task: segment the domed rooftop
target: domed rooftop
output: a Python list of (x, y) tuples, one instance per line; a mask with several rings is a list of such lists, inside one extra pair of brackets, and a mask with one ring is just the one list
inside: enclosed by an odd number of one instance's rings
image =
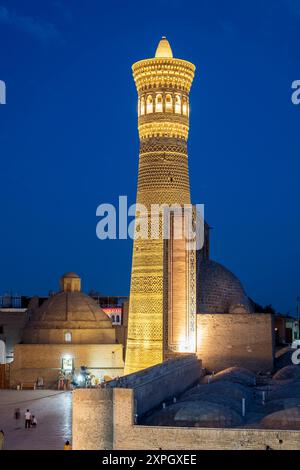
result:
[(66, 273), (62, 276), (62, 280), (64, 278), (77, 278), (78, 280), (79, 276), (76, 273), (72, 272), (68, 272)]
[(60, 279), (60, 285), (61, 291), (76, 292), (80, 292), (81, 290), (81, 280), (79, 276), (76, 273), (72, 272), (66, 272)]
[(163, 36), (158, 45), (155, 55), (156, 58), (172, 58), (173, 56), (172, 50), (170, 45), (168, 41), (165, 36)]
[(298, 365), (289, 365), (280, 369), (274, 374), (273, 379), (274, 380), (281, 380), (300, 379), (300, 366)]
[(60, 331), (75, 333), (72, 337), (77, 338), (76, 342), (86, 342), (90, 338), (94, 338), (90, 342), (98, 342), (98, 338), (103, 337), (111, 339), (115, 334), (111, 321), (107, 314), (101, 309), (94, 299), (80, 291), (81, 287), (81, 280), (79, 276), (74, 273), (67, 273), (60, 280), (61, 291), (51, 296), (37, 309), (32, 314), (30, 319), (27, 323), (23, 335), (24, 342), (35, 343), (51, 343), (59, 341), (63, 335)]
[(241, 406), (242, 398), (246, 399), (247, 407), (253, 400), (253, 393), (251, 388), (237, 383), (233, 383), (226, 381), (211, 383), (204, 385), (199, 385), (193, 388), (180, 397), (180, 402), (184, 402), (186, 401), (191, 402), (200, 400), (228, 407), (240, 414), (242, 411)]
[(200, 401), (196, 402), (189, 402), (183, 403), (181, 408), (174, 416), (174, 425), (200, 427), (233, 427), (242, 424), (242, 419), (235, 411), (226, 406), (216, 403), (211, 403), (208, 401)]
[(245, 368), (237, 366), (233, 366), (219, 372), (215, 374), (210, 378), (211, 382), (226, 381), (241, 384), (245, 386), (254, 386), (256, 382), (256, 374), (251, 371)]
[(33, 327), (43, 327), (41, 328), (53, 327), (54, 322), (59, 327), (63, 326), (66, 327), (74, 327), (76, 322), (76, 327), (85, 326), (95, 327), (95, 326), (103, 328), (111, 328), (111, 321), (108, 316), (97, 304), (91, 297), (81, 292), (60, 292), (53, 295), (40, 306), (33, 314), (30, 321), (30, 325)]
[(300, 406), (296, 406), (290, 408), (275, 412), (268, 415), (261, 420), (260, 427), (265, 429), (296, 430), (300, 430)]
[(206, 260), (201, 262), (197, 271), (197, 309), (199, 313), (253, 313), (253, 307), (243, 288), (242, 284), (234, 274), (222, 265), (212, 260)]
[(204, 427), (224, 428), (225, 427), (235, 427), (242, 424), (242, 420), (238, 413), (230, 408), (217, 403), (211, 403), (208, 401), (200, 400), (190, 402), (188, 401), (182, 402), (168, 406), (164, 409), (156, 411), (155, 413), (145, 419), (145, 424), (155, 426)]

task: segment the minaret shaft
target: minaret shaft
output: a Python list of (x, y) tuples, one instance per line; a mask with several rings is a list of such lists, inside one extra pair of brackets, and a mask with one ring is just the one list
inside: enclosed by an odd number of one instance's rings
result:
[[(187, 140), (189, 127), (189, 91), (193, 79), (195, 67), (189, 62), (173, 58), (169, 43), (163, 38), (157, 50), (157, 58), (140, 61), (133, 65), (133, 72), (138, 92), (138, 124), (140, 140), (140, 150), (137, 197), (137, 203), (144, 205), (150, 214), (151, 204), (178, 204), (182, 206), (190, 203), (190, 193), (188, 167)], [(164, 243), (161, 236), (157, 239), (135, 239), (133, 248), (127, 347), (125, 366), (125, 374), (130, 373), (162, 362), (164, 354), (163, 336), (164, 292), (163, 272), (164, 266)]]

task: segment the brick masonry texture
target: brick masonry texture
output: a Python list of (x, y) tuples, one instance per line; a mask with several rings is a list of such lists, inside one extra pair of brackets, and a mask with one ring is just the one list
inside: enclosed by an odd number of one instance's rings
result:
[(67, 355), (72, 356), (74, 360), (74, 366), (76, 370), (83, 365), (87, 366), (96, 376), (99, 373), (106, 374), (113, 377), (123, 374), (123, 346), (119, 344), (19, 344), (15, 346), (14, 356), (14, 360), (11, 365), (10, 378), (10, 386), (15, 387), (19, 382), (36, 381), (38, 377), (43, 377), (44, 381), (46, 387), (51, 387), (57, 383), (59, 372), (62, 365), (62, 358)]
[(300, 431), (267, 430), (255, 429), (221, 429), (189, 428), (153, 426), (139, 426), (133, 424), (134, 398), (134, 393), (132, 389), (116, 389), (110, 390), (76, 390), (73, 394), (73, 446), (74, 450), (87, 449), (95, 450), (106, 449), (125, 450), (129, 449), (152, 450), (168, 449), (173, 450), (264, 450), (268, 447), (275, 450), (300, 450)]
[(273, 316), (268, 314), (197, 314), (197, 354), (201, 359), (204, 367), (209, 371), (219, 371), (232, 366), (241, 366), (249, 369), (255, 372), (264, 371), (272, 371), (273, 367), (273, 356), (274, 352), (273, 335)]
[(157, 366), (154, 366), (145, 370), (122, 377), (117, 381), (112, 381), (110, 387), (121, 387), (134, 389), (135, 393), (135, 413), (140, 416), (155, 407), (168, 398), (172, 398), (179, 395), (192, 386), (203, 374), (201, 363), (194, 355), (186, 355), (176, 359), (172, 359)]
[[(300, 450), (300, 431), (249, 429), (234, 429), (148, 426), (134, 425), (134, 416), (138, 389), (144, 387), (143, 395), (139, 397), (146, 401), (151, 400), (154, 393), (153, 385), (161, 372), (164, 383), (160, 383), (160, 389), (169, 396), (173, 382), (175, 366), (182, 367), (186, 357), (173, 362), (170, 361), (170, 375), (167, 374), (168, 365), (164, 364), (151, 368), (147, 375), (144, 371), (128, 376), (133, 387), (135, 379), (136, 383), (135, 391), (133, 388), (115, 388), (103, 390), (76, 390), (73, 394), (73, 448), (78, 450), (83, 449), (110, 449), (121, 450), (132, 449), (157, 450), (161, 449), (180, 450), (255, 450), (263, 450), (267, 448), (279, 450)], [(128, 377), (122, 377), (119, 386), (125, 387), (125, 381)], [(147, 380), (152, 376), (153, 381)]]

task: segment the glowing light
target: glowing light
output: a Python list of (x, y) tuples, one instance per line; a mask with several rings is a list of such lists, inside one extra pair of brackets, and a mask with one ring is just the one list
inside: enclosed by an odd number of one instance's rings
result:
[(187, 115), (187, 100), (185, 96), (183, 99), (183, 105), (182, 107), (183, 115)]
[(145, 101), (143, 96), (141, 99), (141, 101), (140, 114), (143, 115), (145, 114)]
[(204, 329), (202, 328), (197, 328), (197, 347), (202, 347), (204, 339)]
[(68, 333), (65, 333), (65, 342), (71, 342), (72, 340), (72, 334), (70, 332), (66, 332)]
[(181, 114), (181, 99), (180, 95), (175, 95), (175, 113), (180, 114)]
[(147, 104), (146, 108), (147, 114), (152, 113), (153, 113), (153, 99), (151, 95), (150, 94), (147, 98)]
[(156, 97), (155, 111), (157, 112), (161, 112), (163, 111), (162, 102), (162, 95), (160, 94), (159, 93)]
[(62, 369), (65, 371), (72, 371), (73, 369), (73, 358), (69, 355), (65, 355), (62, 359)]
[(172, 96), (169, 94), (167, 94), (166, 97), (166, 112), (172, 112), (173, 103)]

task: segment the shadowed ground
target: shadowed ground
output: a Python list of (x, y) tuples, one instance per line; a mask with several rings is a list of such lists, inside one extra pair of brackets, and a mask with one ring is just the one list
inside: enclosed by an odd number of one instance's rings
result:
[[(72, 397), (71, 392), (61, 392), (50, 390), (20, 391), (9, 390), (0, 390), (0, 428), (5, 432), (5, 450), (61, 450), (66, 440), (71, 440), (72, 423), (71, 419)], [(25, 429), (24, 414), (27, 408), (37, 417), (38, 423), (37, 428)], [(22, 414), (17, 426), (14, 416), (14, 410), (19, 407)]]

